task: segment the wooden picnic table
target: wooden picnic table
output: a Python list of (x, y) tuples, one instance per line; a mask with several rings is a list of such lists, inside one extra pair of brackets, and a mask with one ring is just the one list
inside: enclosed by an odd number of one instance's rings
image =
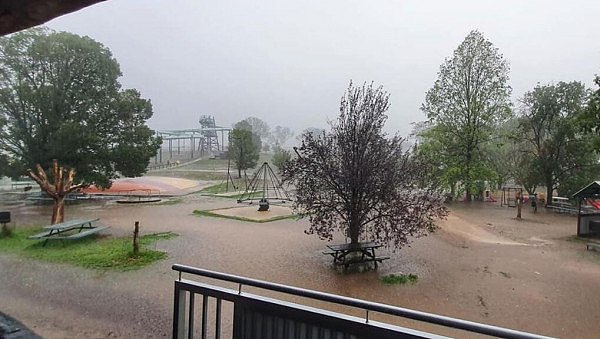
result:
[[(44, 226), (45, 231), (28, 237), (28, 239), (44, 239), (44, 245), (50, 240), (56, 239), (59, 240), (70, 240), (82, 238), (98, 232), (110, 227), (107, 226), (97, 225), (93, 225), (94, 222), (99, 221), (99, 218), (92, 218), (88, 219), (75, 219), (52, 225)], [(72, 232), (73, 230), (77, 230), (77, 232)]]
[(347, 243), (334, 245), (327, 245), (327, 248), (331, 251), (324, 252), (322, 253), (330, 255), (333, 257), (334, 265), (338, 266), (343, 265), (345, 270), (352, 264), (363, 264), (373, 262), (376, 268), (378, 262), (380, 263), (390, 258), (388, 257), (377, 257), (374, 250), (383, 246), (375, 242), (360, 242), (356, 244)]

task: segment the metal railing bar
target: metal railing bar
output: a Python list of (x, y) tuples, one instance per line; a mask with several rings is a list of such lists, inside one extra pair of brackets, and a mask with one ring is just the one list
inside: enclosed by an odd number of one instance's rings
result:
[(222, 301), (220, 298), (216, 298), (216, 308), (215, 335), (215, 339), (220, 339), (221, 325), (221, 311)]
[(550, 338), (545, 336), (465, 320), (419, 311), (353, 298), (296, 287), (255, 279), (177, 264), (173, 264), (172, 269), (179, 272), (183, 272), (205, 277), (251, 286), (273, 291), (281, 292), (293, 295), (360, 308), (367, 310), (393, 315), (444, 326), (493, 336), (509, 338)]
[(209, 296), (205, 295), (203, 295), (202, 306), (202, 332), (201, 337), (202, 339), (206, 339), (207, 337), (207, 322), (208, 314), (207, 316), (208, 306), (208, 300)]
[[(244, 305), (237, 310), (251, 317), (255, 316), (249, 309), (267, 309), (276, 314), (280, 314), (285, 315), (291, 319), (306, 319), (306, 312), (312, 313), (309, 322), (320, 321), (315, 319), (331, 318), (327, 322), (328, 326), (337, 326), (339, 329), (340, 321), (345, 324), (341, 327), (347, 330), (356, 325), (346, 323), (349, 321), (358, 324), (364, 324), (364, 317), (361, 318), (294, 303), (253, 294), (249, 293), (245, 293), (241, 295), (237, 294), (237, 290), (228, 289), (195, 281), (185, 280), (177, 283), (180, 289), (193, 293), (212, 296), (216, 298), (220, 297), (224, 300), (230, 301), (235, 305)], [(374, 326), (383, 328), (394, 327), (394, 331), (400, 329), (406, 333), (416, 334), (418, 336), (427, 333), (400, 327), (394, 325), (370, 321)], [(240, 329), (250, 334), (255, 324), (250, 320), (244, 322)], [(307, 326), (301, 326), (293, 320), (289, 322), (291, 327), (289, 331), (293, 332), (299, 326), (301, 333), (305, 330)], [(434, 338), (441, 338), (441, 336), (435, 335)], [(242, 314), (238, 314), (237, 316), (244, 318)], [(234, 306), (234, 319), (236, 310)]]
[(195, 295), (194, 293), (190, 293), (189, 298), (189, 302), (188, 327), (188, 339), (193, 339), (194, 331), (194, 304)]

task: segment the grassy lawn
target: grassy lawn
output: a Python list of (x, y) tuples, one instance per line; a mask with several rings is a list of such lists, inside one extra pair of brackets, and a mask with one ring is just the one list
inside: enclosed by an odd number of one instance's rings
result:
[[(218, 194), (235, 191), (230, 182), (228, 187), (226, 181), (218, 184), (207, 187), (198, 192), (204, 195), (216, 196), (224, 198), (235, 199), (241, 198), (245, 193), (241, 193), (233, 195), (220, 195)], [(245, 190), (245, 184), (243, 180), (234, 180), (235, 184), (237, 188), (237, 191), (244, 192)], [(251, 194), (250, 195), (246, 194), (245, 198), (251, 197), (254, 198), (258, 198), (262, 197), (262, 191), (258, 191)]]
[[(187, 165), (175, 168), (153, 171), (150, 175), (183, 178), (193, 180), (225, 180), (228, 161), (227, 159), (214, 159), (204, 158)], [(273, 155), (270, 153), (261, 153), (257, 164), (254, 168), (246, 170), (249, 181), (251, 179), (256, 170), (262, 166), (263, 162), (270, 162)], [(236, 178), (238, 174), (233, 161), (230, 164), (230, 172), (233, 177)]]
[(41, 230), (36, 228), (15, 230), (9, 237), (0, 238), (0, 252), (8, 252), (30, 258), (53, 262), (67, 263), (87, 268), (103, 269), (130, 270), (138, 269), (149, 264), (167, 257), (167, 253), (146, 248), (151, 244), (161, 240), (173, 238), (176, 234), (168, 232), (144, 235), (140, 237), (140, 251), (136, 256), (132, 252), (132, 239), (128, 237), (116, 238), (110, 237), (92, 236), (78, 240), (55, 240), (49, 241), (43, 247), (43, 241), (26, 239)]
[[(232, 186), (231, 182), (227, 185), (226, 181), (218, 184), (206, 187), (199, 192), (201, 193), (210, 194), (225, 193), (228, 189), (230, 192), (235, 190)], [(245, 188), (243, 180), (234, 180), (236, 186), (238, 191), (239, 190), (244, 191)]]
[(202, 171), (185, 170), (179, 169), (173, 170), (164, 170), (152, 172), (146, 175), (170, 177), (186, 179), (193, 180), (201, 180), (210, 181), (225, 180), (226, 173), (222, 172)]
[(386, 285), (390, 285), (405, 284), (409, 283), (414, 284), (418, 280), (418, 276), (413, 274), (390, 274), (380, 278), (382, 282)]
[(179, 198), (171, 198), (163, 200), (162, 201), (155, 204), (156, 205), (164, 206), (165, 205), (169, 206), (170, 205), (174, 205), (179, 204), (183, 202), (183, 199)]

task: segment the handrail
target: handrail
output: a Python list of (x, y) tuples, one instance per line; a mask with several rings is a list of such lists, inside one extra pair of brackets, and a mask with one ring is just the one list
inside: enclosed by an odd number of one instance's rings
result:
[(181, 280), (181, 273), (188, 273), (206, 277), (240, 284), (239, 289), (241, 294), (241, 286), (246, 285), (308, 298), (350, 306), (366, 310), (389, 314), (453, 328), (499, 337), (508, 338), (551, 338), (544, 336), (490, 325), (444, 316), (368, 301), (343, 296), (275, 283), (224, 273), (178, 264), (173, 264), (172, 269), (179, 272), (179, 280)]

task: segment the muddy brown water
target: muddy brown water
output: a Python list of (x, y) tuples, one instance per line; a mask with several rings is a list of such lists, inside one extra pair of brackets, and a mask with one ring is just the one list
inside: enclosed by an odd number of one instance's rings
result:
[[(52, 338), (77, 337), (170, 337), (174, 280), (177, 276), (170, 265), (178, 263), (358, 298), (470, 320), (553, 336), (591, 338), (598, 337), (600, 330), (600, 254), (585, 250), (585, 243), (567, 240), (575, 231), (575, 217), (542, 212), (534, 215), (525, 209), (523, 221), (514, 220), (515, 209), (486, 204), (452, 205), (450, 216), (436, 233), (420, 238), (398, 251), (383, 250), (382, 255), (392, 256), (378, 270), (352, 274), (343, 274), (331, 268), (331, 258), (322, 254), (326, 242), (304, 233), (308, 221), (281, 220), (262, 224), (194, 216), (192, 210), (235, 206), (234, 200), (189, 195), (176, 205), (119, 205), (113, 202), (89, 202), (67, 206), (66, 218), (97, 217), (109, 227), (111, 236), (130, 235), (135, 221), (140, 221), (143, 233), (174, 231), (178, 237), (151, 245), (169, 253), (168, 259), (136, 271), (124, 272), (90, 270), (66, 265), (36, 261), (0, 252), (0, 309), (18, 319), (42, 336)], [(11, 209), (15, 227), (45, 224), (50, 218), (51, 206), (0, 201), (0, 209)], [(449, 331), (432, 325), (378, 315), (370, 316), (375, 319), (457, 337), (468, 336), (463, 332)], [(391, 273), (414, 273), (420, 278), (416, 284), (402, 286), (386, 286), (380, 282), (380, 276)], [(364, 317), (361, 311), (303, 299), (285, 297), (289, 300)], [(250, 292), (278, 297), (282, 296), (248, 288)], [(334, 242), (344, 242), (339, 235)]]

